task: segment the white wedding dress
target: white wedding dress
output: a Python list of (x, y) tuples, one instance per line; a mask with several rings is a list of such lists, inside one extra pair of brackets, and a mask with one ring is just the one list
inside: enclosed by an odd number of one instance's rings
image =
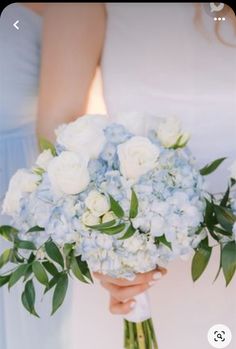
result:
[[(217, 158), (226, 156), (228, 159), (217, 173), (208, 178), (209, 188), (218, 192), (226, 189), (229, 165), (236, 155), (236, 49), (222, 44), (216, 37), (214, 31), (214, 19), (207, 14), (202, 5), (202, 26), (206, 34), (198, 30), (193, 20), (195, 9), (192, 3), (149, 3), (122, 4), (116, 3), (107, 5), (108, 20), (106, 37), (102, 60), (102, 71), (105, 103), (109, 114), (114, 117), (117, 113), (133, 111), (147, 112), (161, 116), (176, 115), (182, 120), (183, 128), (191, 133), (192, 137), (189, 144), (200, 166)], [(191, 280), (190, 262), (177, 261), (169, 265), (169, 273), (150, 291), (153, 316), (161, 349), (208, 349), (207, 332), (212, 325), (221, 323), (231, 328), (233, 339), (228, 348), (236, 348), (236, 280), (226, 289), (222, 275), (214, 284), (212, 283), (218, 268), (218, 254), (215, 250), (204, 276), (194, 284)], [(227, 20), (221, 23), (221, 35), (228, 41), (234, 41), (232, 25)], [(121, 349), (121, 342), (114, 342), (112, 349)], [(113, 323), (113, 333), (117, 333), (116, 324)], [(108, 348), (99, 344), (99, 348)]]

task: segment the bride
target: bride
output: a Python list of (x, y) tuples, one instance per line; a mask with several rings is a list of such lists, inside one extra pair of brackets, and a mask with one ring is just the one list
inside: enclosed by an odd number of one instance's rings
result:
[[(235, 139), (236, 135), (236, 76), (235, 72), (236, 54), (236, 21), (233, 11), (225, 6), (224, 12), (226, 20), (220, 24), (214, 21), (215, 15), (211, 15), (210, 4), (176, 3), (151, 3), (121, 4), (106, 4), (107, 14), (107, 29), (101, 64), (105, 102), (109, 115), (115, 117), (128, 112), (147, 112), (160, 116), (176, 115), (181, 119), (183, 128), (191, 134), (190, 148), (196, 157), (199, 167), (217, 158), (227, 155), (228, 159), (216, 175), (212, 176), (209, 188), (217, 192), (225, 190), (229, 173), (227, 168), (236, 155)], [(227, 325), (236, 333), (236, 280), (226, 289), (222, 276), (212, 285), (218, 266), (219, 252), (215, 250), (205, 274), (195, 285), (191, 280), (190, 271), (190, 262), (174, 262), (169, 267), (168, 273), (157, 288), (150, 290), (154, 321), (157, 327), (160, 348), (195, 349), (207, 347), (207, 331), (213, 325), (219, 323)], [(115, 312), (122, 312), (122, 304), (114, 299), (118, 290), (102, 280), (103, 284), (114, 297), (110, 308)], [(131, 122), (135, 123), (135, 117), (139, 114), (133, 114)]]

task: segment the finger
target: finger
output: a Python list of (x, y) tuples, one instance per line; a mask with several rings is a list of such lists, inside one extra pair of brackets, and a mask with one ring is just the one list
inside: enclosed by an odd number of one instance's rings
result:
[(116, 299), (123, 302), (126, 300), (129, 300), (138, 295), (144, 292), (149, 289), (152, 285), (152, 283), (146, 284), (142, 284), (138, 285), (130, 286), (123, 287), (119, 286), (109, 283), (102, 281), (101, 283), (104, 288), (110, 292), (111, 296), (112, 296)]
[(131, 281), (126, 279), (120, 278), (113, 278), (109, 276), (98, 273), (94, 273), (94, 276), (101, 281), (103, 281), (111, 283), (118, 286), (127, 286), (143, 284), (147, 284), (151, 281), (155, 281), (159, 279), (168, 272), (167, 271), (166, 269), (161, 267), (157, 267), (157, 268), (149, 272), (145, 273), (138, 273), (135, 278)]
[(115, 299), (111, 297), (110, 304), (110, 312), (113, 314), (120, 314), (118, 315), (124, 314), (122, 315), (127, 314), (132, 310), (135, 305), (136, 304), (134, 300), (130, 300), (124, 303), (122, 302), (120, 302)]

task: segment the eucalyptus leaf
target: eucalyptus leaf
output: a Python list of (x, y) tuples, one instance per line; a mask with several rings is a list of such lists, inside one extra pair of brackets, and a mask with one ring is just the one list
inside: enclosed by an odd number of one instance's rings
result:
[(45, 249), (47, 254), (51, 259), (57, 263), (63, 268), (64, 268), (64, 260), (62, 255), (59, 249), (55, 243), (52, 241), (50, 240), (45, 243)]
[(57, 283), (54, 291), (53, 298), (53, 304), (52, 311), (51, 315), (53, 315), (63, 303), (65, 298), (68, 286), (68, 275), (66, 274), (62, 274)]
[(226, 286), (228, 286), (232, 279), (235, 273), (236, 269), (236, 245), (235, 241), (233, 241), (228, 243), (223, 247), (222, 252), (222, 267), (224, 275), (226, 282)]
[(203, 176), (209, 175), (210, 174), (215, 171), (226, 158), (225, 156), (224, 158), (220, 158), (214, 161), (209, 164), (208, 164), (200, 170), (200, 174)]
[(109, 196), (110, 200), (111, 210), (118, 218), (123, 218), (124, 216), (124, 211), (122, 207), (120, 206), (119, 202), (114, 199), (110, 194)]
[(35, 276), (38, 281), (42, 284), (47, 286), (49, 281), (48, 282), (48, 277), (46, 272), (44, 268), (40, 262), (38, 261), (34, 261), (32, 265), (32, 269)]
[(131, 202), (130, 207), (129, 216), (131, 219), (136, 217), (138, 213), (138, 200), (137, 196), (135, 192), (132, 187), (131, 192), (132, 192), (131, 197)]

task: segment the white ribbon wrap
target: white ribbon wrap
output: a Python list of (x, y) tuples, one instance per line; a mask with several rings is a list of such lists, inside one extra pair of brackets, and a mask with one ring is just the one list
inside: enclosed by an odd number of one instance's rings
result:
[(148, 295), (146, 292), (134, 297), (136, 303), (133, 309), (128, 314), (124, 316), (125, 319), (131, 322), (139, 323), (151, 318), (150, 302), (149, 301)]

